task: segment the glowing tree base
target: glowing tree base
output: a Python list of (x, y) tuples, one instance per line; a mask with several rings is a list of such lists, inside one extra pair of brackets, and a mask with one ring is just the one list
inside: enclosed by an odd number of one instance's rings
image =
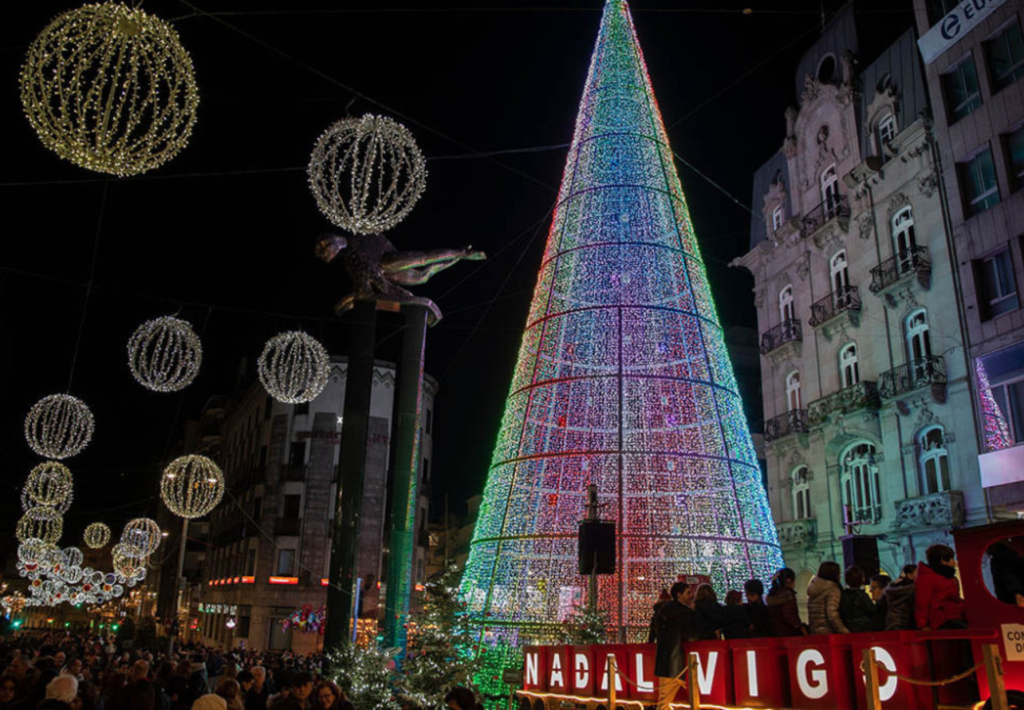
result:
[(720, 595), (753, 577), (768, 580), (783, 560), (722, 332), (668, 142), (625, 0), (609, 0), (604, 12), (557, 203), (464, 576), (462, 592), (477, 626), (485, 669), (478, 679), (484, 692), (500, 692), (501, 668), (512, 664), (523, 644), (555, 640), (563, 623), (584, 600), (588, 580), (578, 574), (576, 537), (591, 482), (598, 487), (603, 517), (617, 522), (617, 574), (599, 578), (598, 602), (609, 621), (609, 638), (645, 639), (657, 593), (682, 573), (710, 575)]

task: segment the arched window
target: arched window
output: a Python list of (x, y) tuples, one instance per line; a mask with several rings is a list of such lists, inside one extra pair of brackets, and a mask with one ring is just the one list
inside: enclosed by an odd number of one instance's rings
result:
[(930, 340), (926, 309), (920, 309), (907, 316), (905, 323), (905, 331), (907, 346), (907, 358), (912, 364), (916, 363), (924, 366), (924, 361), (932, 355)]
[(951, 490), (949, 464), (944, 431), (941, 426), (933, 426), (923, 431), (919, 437), (920, 457), (919, 461), (922, 479), (922, 491), (924, 495)]
[(896, 134), (897, 128), (895, 118), (892, 113), (887, 113), (876, 123), (876, 135), (878, 143), (879, 154), (885, 156), (884, 146), (890, 143)]
[(836, 253), (828, 262), (828, 272), (830, 279), (831, 286), (837, 298), (843, 297), (850, 288), (850, 274), (847, 268), (846, 257), (846, 251), (845, 249)]
[(877, 522), (881, 517), (880, 482), (874, 446), (866, 442), (862, 442), (853, 445), (846, 449), (841, 457), (841, 486), (844, 506), (849, 506), (851, 520)]
[(898, 273), (903, 274), (913, 269), (916, 245), (915, 227), (911, 207), (907, 206), (900, 210), (893, 216), (891, 224), (894, 243), (894, 249), (897, 260)]
[(799, 466), (792, 473), (793, 505), (794, 519), (799, 520), (814, 517), (811, 510), (809, 477), (809, 473), (806, 466)]
[(836, 214), (839, 204), (838, 177), (836, 171), (836, 167), (833, 163), (822, 172), (820, 179), (820, 186), (822, 202), (826, 220), (832, 219)]
[(859, 382), (859, 372), (856, 343), (851, 343), (840, 349), (839, 363), (842, 387), (845, 388), (851, 387)]
[(777, 232), (783, 226), (785, 217), (784, 216), (784, 211), (781, 205), (774, 207), (772, 215), (773, 232)]
[(800, 376), (798, 371), (793, 371), (787, 376), (786, 381), (787, 404), (790, 411), (802, 409), (802, 403), (800, 385)]
[(788, 284), (779, 292), (779, 306), (781, 322), (789, 321), (795, 319), (795, 313), (793, 291), (792, 285)]

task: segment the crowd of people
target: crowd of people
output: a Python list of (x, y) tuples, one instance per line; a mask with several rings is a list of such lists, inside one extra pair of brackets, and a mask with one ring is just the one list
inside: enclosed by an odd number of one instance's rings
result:
[[(722, 604), (711, 584), (692, 585), (680, 580), (661, 594), (651, 622), (648, 642), (657, 643), (655, 674), (660, 680), (661, 708), (675, 695), (686, 662), (681, 643), (689, 641), (899, 630), (930, 630), (966, 628), (965, 608), (956, 574), (957, 568), (954, 549), (940, 543), (927, 548), (924, 563), (905, 565), (896, 581), (881, 573), (868, 579), (860, 566), (848, 566), (844, 575), (838, 562), (824, 561), (807, 587), (807, 622), (801, 619), (797, 602), (796, 575), (791, 568), (778, 569), (766, 595), (761, 580), (747, 580), (742, 594), (737, 590), (728, 591)], [(1007, 544), (1004, 549), (994, 545), (990, 553), (992, 575), (998, 599), (1024, 607), (1024, 562)]]

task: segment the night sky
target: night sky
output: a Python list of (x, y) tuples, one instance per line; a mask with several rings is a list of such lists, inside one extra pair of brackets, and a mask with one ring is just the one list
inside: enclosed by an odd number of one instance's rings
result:
[[(417, 291), (436, 300), (447, 317), (428, 333), (427, 370), (441, 382), (435, 416), (434, 499), (449, 491), (453, 507), (482, 490), (600, 17), (600, 1), (546, 3), (429, 3), (199, 0), (145, 0), (144, 10), (173, 21), (193, 59), (201, 94), (198, 123), (189, 146), (172, 162), (138, 179), (106, 178), (66, 163), (41, 145), (21, 112), (17, 75), (28, 43), (68, 1), (36, 0), (11, 8), (0, 28), (0, 194), (5, 226), (0, 272), (0, 519), (11, 528), (20, 512), (16, 494), (36, 459), (23, 440), (23, 416), (40, 397), (66, 391), (85, 310), (70, 392), (86, 401), (97, 417), (96, 435), (87, 451), (67, 462), (76, 476), (75, 502), (66, 517), (65, 542), (74, 543), (86, 523), (102, 518), (117, 529), (126, 518), (157, 512), (158, 476), (187, 418), (196, 416), (207, 398), (234, 390), (242, 357), (249, 359), (249, 377), (265, 340), (281, 331), (303, 327), (335, 353), (346, 353), (347, 327), (333, 315), (332, 305), (350, 289), (342, 268), (313, 259), (315, 236), (333, 227), (319, 212), (307, 187), (304, 169), (316, 137), (335, 119), (373, 112), (392, 116), (410, 127), (429, 162), (428, 189), (410, 216), (389, 235), (400, 249), (472, 245), (492, 255), (488, 262), (460, 264)], [(747, 249), (751, 173), (781, 145), (796, 61), (817, 36), (821, 5), (805, 1), (755, 5), (706, 1), (699, 10), (684, 3), (636, 1), (631, 8), (673, 149), (706, 177), (678, 164), (723, 324), (755, 325), (750, 276), (725, 264)], [(203, 336), (204, 360), (199, 378), (181, 394), (157, 394), (139, 387), (128, 372), (125, 343), (141, 321), (178, 312)], [(864, 9), (865, 20), (899, 30), (912, 23), (909, 2)], [(378, 357), (393, 357), (398, 340), (383, 327)]]

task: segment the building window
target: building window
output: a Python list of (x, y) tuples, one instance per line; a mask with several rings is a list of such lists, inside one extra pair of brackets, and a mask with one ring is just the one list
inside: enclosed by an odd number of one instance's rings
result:
[(309, 402), (302, 402), (295, 405), (294, 410), (294, 415), (307, 415), (309, 412)]
[(295, 549), (280, 549), (278, 554), (277, 569), (276, 575), (287, 576), (293, 576), (295, 558)]
[(1004, 135), (1004, 140), (1009, 166), (1009, 171), (1011, 180), (1015, 188), (1019, 188), (1024, 186), (1024, 124)]
[(885, 160), (889, 158), (884, 148), (892, 141), (896, 134), (896, 122), (894, 114), (887, 114), (878, 121), (876, 129), (876, 135), (878, 143), (878, 154)]
[(1024, 441), (1024, 342), (978, 358), (975, 362), (986, 445), (989, 451), (1004, 449)]
[(786, 381), (787, 402), (789, 411), (793, 411), (802, 409), (802, 403), (800, 385), (800, 376), (798, 371), (794, 371), (787, 376)]
[(836, 171), (836, 166), (833, 164), (823, 171), (820, 178), (820, 186), (822, 202), (826, 220), (835, 218), (839, 205), (838, 177)]
[(779, 306), (781, 322), (786, 322), (795, 319), (795, 315), (793, 291), (792, 285), (787, 285), (779, 292)]
[(425, 418), (425, 425), (424, 429), (426, 434), (431, 434), (432, 430), (432, 409), (427, 408)]
[(899, 210), (892, 218), (891, 225), (894, 242), (894, 249), (897, 260), (897, 267), (900, 274), (906, 273), (912, 270), (914, 265), (914, 252), (916, 248), (916, 237), (914, 221), (911, 207), (907, 206)]
[(427, 485), (430, 481), (430, 462), (429, 458), (424, 457), (422, 465), (422, 482)]
[(924, 495), (951, 490), (948, 455), (945, 444), (944, 430), (938, 425), (925, 430), (919, 437), (920, 457), (920, 467), (922, 478), (922, 491)]
[(289, 464), (292, 466), (303, 466), (305, 462), (306, 445), (306, 441), (298, 441), (296, 442), (291, 442), (289, 454)]
[(958, 4), (957, 0), (927, 0), (925, 2), (929, 23), (929, 27), (937, 23)]
[(965, 117), (981, 106), (981, 100), (974, 62), (972, 58), (968, 56), (954, 67), (942, 77), (946, 100), (951, 124)]
[(880, 485), (878, 468), (876, 464), (875, 447), (867, 442), (852, 445), (846, 450), (841, 458), (842, 493), (844, 506), (849, 506), (851, 520), (876, 522), (881, 518)]
[(246, 568), (245, 574), (248, 576), (254, 576), (256, 572), (256, 561), (257, 549), (249, 549), (247, 555)]
[(852, 342), (841, 349), (839, 360), (842, 388), (846, 388), (851, 387), (859, 382), (859, 371), (856, 344)]
[(813, 517), (811, 511), (809, 476), (808, 470), (806, 466), (800, 466), (792, 472), (792, 479), (794, 514), (794, 519), (800, 520)]
[(959, 165), (959, 174), (964, 196), (964, 213), (969, 217), (977, 214), (999, 203), (1000, 199), (992, 157), (990, 149), (987, 147)]
[(975, 262), (978, 302), (981, 320), (985, 321), (1019, 308), (1019, 301), (1010, 251), (1006, 248), (993, 255)]
[(993, 89), (998, 90), (1006, 87), (1024, 75), (1024, 42), (1019, 25), (1014, 21), (997, 36), (984, 44), (989, 69), (991, 74)]
[(253, 504), (253, 513), (252, 517), (258, 524), (262, 513), (262, 497), (255, 497)]
[(830, 281), (833, 291), (833, 298), (838, 309), (849, 305), (848, 301), (852, 298), (849, 281), (847, 259), (846, 261), (845, 249), (835, 254), (830, 260)]
[(781, 229), (784, 223), (784, 212), (782, 206), (776, 206), (772, 213), (772, 223), (773, 233)]
[(284, 501), (283, 518), (290, 519), (296, 519), (300, 517), (301, 501), (301, 494), (284, 495)]
[(931, 356), (930, 337), (926, 311), (922, 308), (908, 316), (905, 322), (905, 331), (907, 346), (907, 356), (909, 361), (918, 362)]

